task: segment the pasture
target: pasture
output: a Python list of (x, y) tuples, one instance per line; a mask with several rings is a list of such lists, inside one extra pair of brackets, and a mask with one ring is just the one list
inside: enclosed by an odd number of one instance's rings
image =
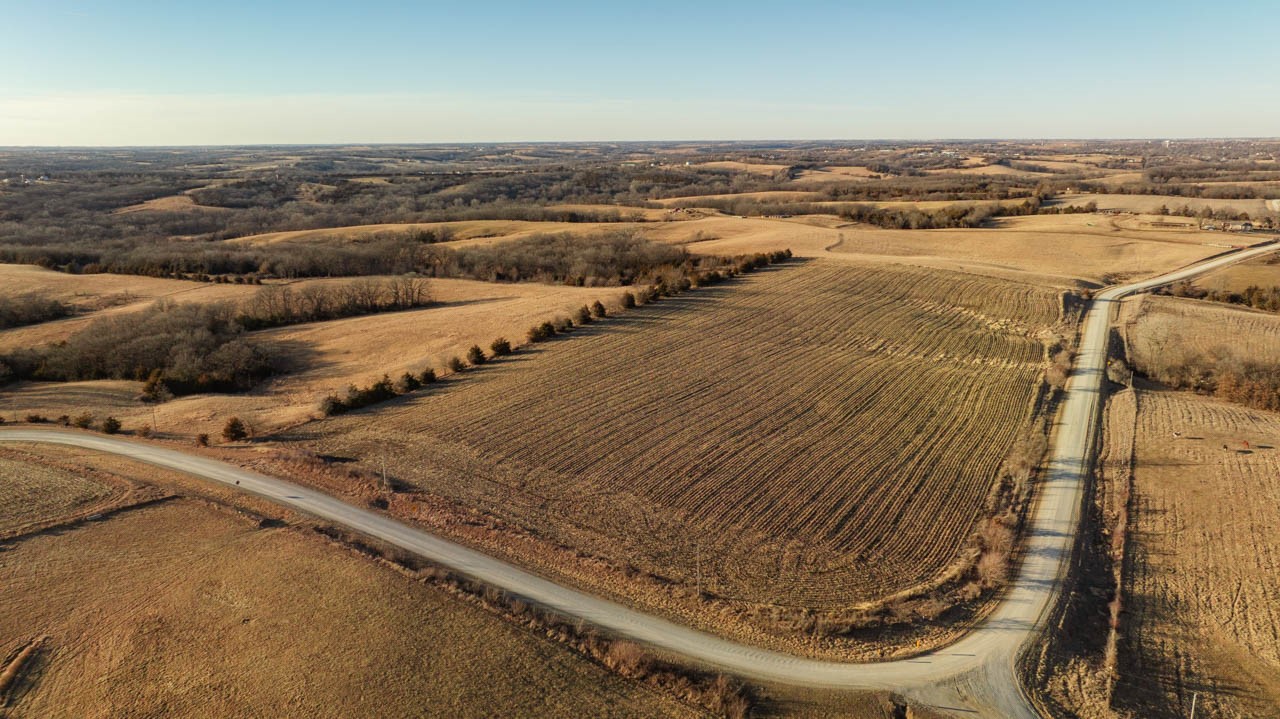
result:
[[(196, 500), (177, 499), (112, 515), (106, 519), (8, 541), (0, 557), (0, 656), (12, 657), (28, 643), (44, 638), (6, 697), (5, 717), (146, 716), (455, 716), (646, 717), (699, 716), (687, 707), (640, 684), (624, 680), (567, 649), (433, 587), (325, 542), (304, 528), (262, 526), (241, 515)], [(21, 478), (29, 487), (64, 496), (80, 496), (59, 472), (0, 461), (0, 481)], [(155, 477), (159, 471), (134, 464), (132, 474)], [(91, 455), (80, 459), (92, 465), (100, 461)]]

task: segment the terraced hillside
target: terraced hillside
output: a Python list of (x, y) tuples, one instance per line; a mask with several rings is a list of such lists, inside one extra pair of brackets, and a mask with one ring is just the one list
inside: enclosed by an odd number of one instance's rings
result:
[(585, 337), (550, 343), (470, 376), (448, 392), (324, 422), (317, 430), (317, 450), (378, 460), (384, 451), (397, 477), (499, 515), (558, 543), (588, 551), (731, 600), (812, 607), (844, 607), (929, 581), (955, 560), (974, 527), (1003, 457), (1028, 424), (1041, 384), (1044, 351), (1040, 337), (1059, 321), (1060, 296), (1028, 285), (899, 266), (814, 261), (752, 276), (733, 288), (704, 290), (630, 313)]

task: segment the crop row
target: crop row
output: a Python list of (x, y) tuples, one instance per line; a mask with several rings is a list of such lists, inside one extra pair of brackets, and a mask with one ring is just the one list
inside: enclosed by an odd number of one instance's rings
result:
[[(488, 492), (488, 509), (509, 515), (519, 506), (538, 510), (518, 520), (529, 525), (566, 523), (648, 570), (686, 579), (702, 564), (711, 590), (730, 597), (816, 606), (844, 605), (925, 581), (952, 561), (976, 522), (1001, 460), (1026, 424), (1044, 360), (1040, 342), (1027, 335), (1057, 319), (1056, 295), (1013, 283), (917, 269), (812, 263), (752, 277), (737, 287), (671, 300), (618, 322), (596, 337), (549, 346), (535, 361), (422, 403), (389, 409), (382, 422), (412, 437), (433, 488), (475, 500), (479, 485), (496, 478), (509, 493), (536, 495), (536, 503)], [(439, 464), (465, 446), (488, 470), (440, 471)]]

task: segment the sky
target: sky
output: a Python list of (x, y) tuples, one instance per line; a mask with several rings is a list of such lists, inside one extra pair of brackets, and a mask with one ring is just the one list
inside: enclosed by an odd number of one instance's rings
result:
[(892, 2), (715, 2), (648, 0), (641, 2), (454, 2), (140, 1), (0, 0), (0, 145), (194, 145), (617, 140), (1280, 137), (1280, 43), (1274, 39), (1274, 2), (1200, 1), (1059, 3), (919, 0)]

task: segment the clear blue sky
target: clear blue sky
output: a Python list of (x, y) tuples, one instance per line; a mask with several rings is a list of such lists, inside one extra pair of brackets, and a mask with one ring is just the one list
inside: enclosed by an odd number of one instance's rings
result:
[(1280, 136), (1280, 52), (1273, 3), (1259, 2), (907, 2), (504, 2), (185, 2), (0, 1), (0, 144), (199, 144), (512, 140)]

